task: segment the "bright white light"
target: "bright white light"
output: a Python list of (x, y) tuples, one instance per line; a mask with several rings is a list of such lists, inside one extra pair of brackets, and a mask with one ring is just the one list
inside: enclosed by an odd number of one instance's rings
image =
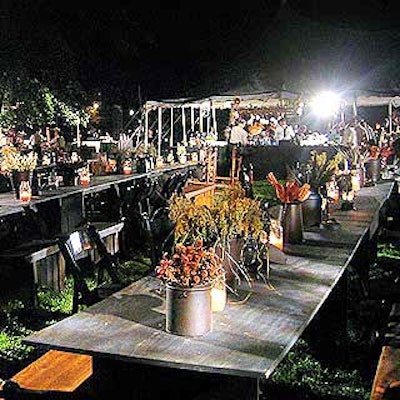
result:
[(340, 96), (332, 92), (323, 92), (318, 95), (310, 102), (310, 106), (311, 106), (314, 113), (323, 118), (331, 117), (332, 116), (339, 111), (340, 103), (341, 101)]
[(130, 116), (134, 115), (134, 110), (132, 109), (129, 110), (129, 114)]

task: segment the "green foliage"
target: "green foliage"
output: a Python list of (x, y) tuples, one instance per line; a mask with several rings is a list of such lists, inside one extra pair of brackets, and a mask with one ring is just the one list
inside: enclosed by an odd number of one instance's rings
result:
[(280, 200), (277, 198), (276, 194), (275, 189), (270, 183), (265, 180), (266, 181), (254, 181), (252, 185), (253, 191), (255, 198), (259, 200), (268, 202), (270, 206), (279, 205), (281, 204)]
[(145, 260), (144, 258), (143, 262), (130, 260), (123, 263), (121, 263), (120, 267), (121, 275), (125, 277), (126, 280), (133, 282), (140, 279), (145, 276), (150, 272), (150, 267), (151, 263), (149, 259)]
[(22, 344), (22, 338), (33, 332), (24, 325), (13, 312), (15, 310), (19, 308), (24, 307), (22, 303), (17, 301), (14, 301), (9, 303), (7, 307), (3, 311), (0, 321), (1, 332), (0, 333), (0, 358), (6, 362), (21, 361), (28, 357), (33, 350), (33, 347)]
[(379, 243), (378, 246), (378, 257), (388, 257), (393, 258), (400, 259), (400, 251), (399, 247), (394, 245), (391, 243)]
[(38, 301), (41, 307), (51, 312), (60, 312), (66, 314), (70, 313), (71, 308), (72, 310), (73, 280), (71, 277), (67, 277), (65, 284), (65, 289), (62, 291), (56, 291), (49, 288), (45, 287), (38, 289)]
[(357, 370), (349, 371), (344, 369), (323, 367), (319, 361), (312, 356), (306, 341), (300, 339), (275, 371), (271, 378), (272, 382), (290, 387), (312, 392), (322, 398), (332, 396), (336, 399), (342, 399), (367, 400), (369, 397), (370, 390), (366, 388), (360, 375)]
[(0, 78), (0, 126), (7, 128), (13, 126), (27, 126), (32, 128), (35, 125), (45, 125), (56, 124), (60, 118), (70, 125), (75, 126), (79, 123), (85, 127), (89, 120), (89, 115), (84, 109), (86, 104), (85, 97), (82, 92), (80, 96), (77, 95), (78, 89), (71, 85), (66, 88), (63, 95), (57, 94), (48, 87), (39, 82), (37, 79), (22, 78), (13, 74), (4, 73)]

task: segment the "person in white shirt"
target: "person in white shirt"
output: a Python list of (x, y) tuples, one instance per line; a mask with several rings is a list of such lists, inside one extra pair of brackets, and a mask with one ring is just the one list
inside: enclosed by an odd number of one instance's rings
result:
[(245, 124), (245, 121), (240, 121), (237, 125), (233, 126), (230, 133), (230, 138), (229, 143), (232, 145), (244, 145), (248, 144), (248, 133), (246, 129), (244, 128)]
[(241, 168), (242, 162), (242, 155), (241, 148), (248, 144), (248, 138), (249, 132), (245, 129), (246, 121), (240, 120), (238, 124), (235, 125), (231, 128), (229, 141), (228, 146), (228, 164), (230, 167), (230, 175), (231, 179), (238, 177)]

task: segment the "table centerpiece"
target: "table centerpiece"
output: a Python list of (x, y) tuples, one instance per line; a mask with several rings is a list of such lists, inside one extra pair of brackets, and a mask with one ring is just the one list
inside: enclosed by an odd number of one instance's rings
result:
[(212, 329), (212, 303), (211, 290), (217, 282), (223, 280), (225, 272), (220, 258), (213, 249), (204, 247), (202, 241), (198, 239), (192, 245), (185, 245), (178, 242), (174, 247), (172, 255), (165, 253), (155, 271), (157, 277), (165, 284), (166, 306), (166, 332), (187, 336), (200, 336), (209, 333)]
[(1, 173), (2, 173), (9, 177), (12, 189), (17, 200), (20, 198), (20, 188), (21, 182), (28, 182), (30, 188), (32, 188), (33, 172), (37, 166), (38, 154), (30, 150), (16, 147), (12, 145), (6, 145), (1, 148), (0, 157)]

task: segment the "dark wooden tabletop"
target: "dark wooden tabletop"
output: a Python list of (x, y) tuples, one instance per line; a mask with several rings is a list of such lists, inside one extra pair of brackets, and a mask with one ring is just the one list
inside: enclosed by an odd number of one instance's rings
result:
[(285, 265), (272, 264), (271, 281), (275, 289), (269, 289), (264, 283), (253, 281), (249, 300), (242, 304), (228, 304), (223, 312), (213, 314), (213, 325), (212, 332), (202, 337), (194, 338), (176, 336), (165, 331), (165, 304), (163, 295), (159, 295), (159, 281), (150, 276), (136, 282), (117, 293), (87, 309), (29, 336), (24, 339), (24, 343), (47, 348), (62, 349), (107, 358), (159, 366), (256, 378), (268, 378), (290, 349), (296, 342), (335, 286), (355, 252), (362, 238), (372, 233), (381, 207), (394, 187), (391, 181), (369, 188), (362, 188), (356, 199), (357, 211), (335, 212), (335, 217), (342, 224), (338, 231), (307, 232), (306, 243), (291, 247)]
[(21, 212), (23, 211), (23, 207), (33, 206), (36, 204), (56, 199), (61, 199), (76, 194), (80, 194), (84, 195), (104, 190), (113, 186), (140, 179), (146, 177), (151, 177), (161, 175), (165, 173), (182, 170), (189, 168), (196, 167), (198, 164), (193, 163), (184, 165), (178, 164), (154, 170), (147, 173), (136, 173), (129, 175), (120, 175), (114, 174), (92, 177), (90, 184), (86, 186), (79, 185), (75, 186), (60, 186), (57, 190), (53, 190), (46, 192), (39, 196), (33, 196), (31, 202), (25, 202), (15, 199), (14, 193), (10, 192), (4, 193), (0, 193), (0, 217), (3, 216)]

